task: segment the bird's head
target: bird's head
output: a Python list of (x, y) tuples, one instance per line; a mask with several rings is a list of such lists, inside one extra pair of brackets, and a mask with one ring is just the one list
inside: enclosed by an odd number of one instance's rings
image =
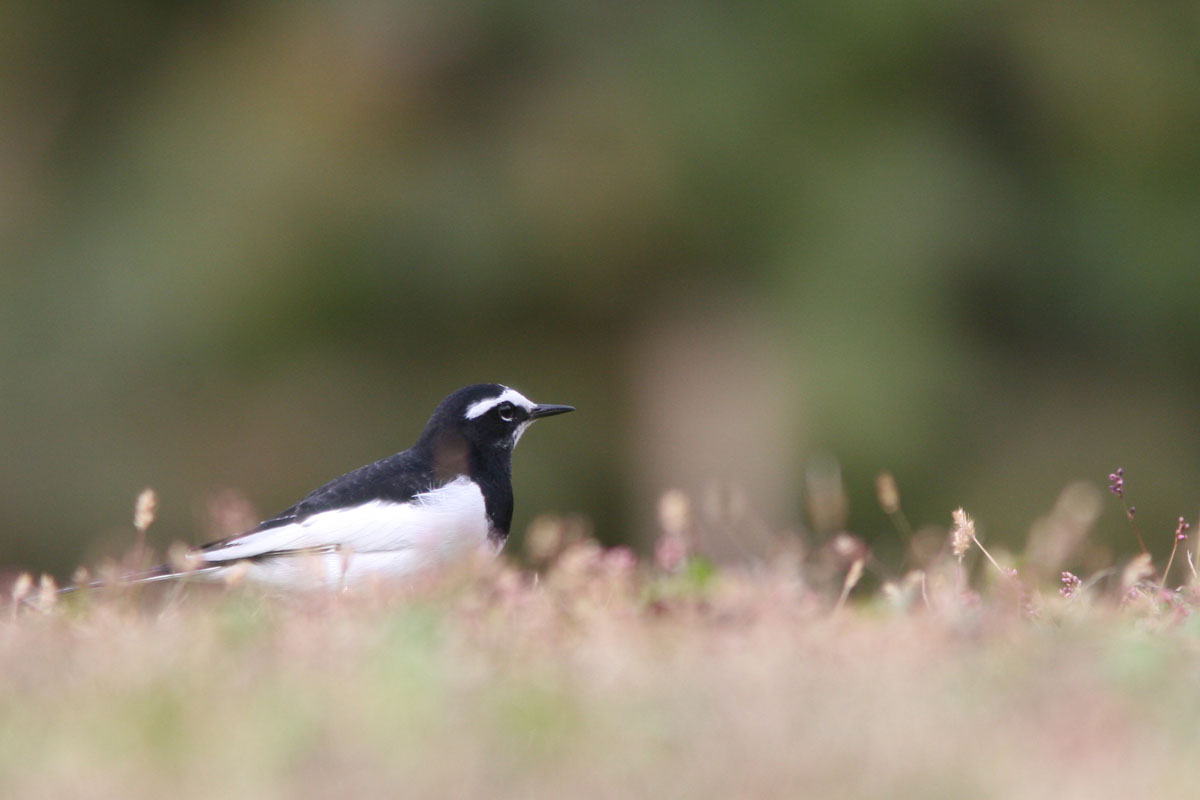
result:
[(530, 424), (540, 418), (574, 411), (573, 407), (564, 405), (536, 404), (515, 390), (499, 384), (476, 384), (456, 391), (442, 401), (427, 424), (424, 436), (433, 438), (449, 433), (458, 433), (471, 444), (480, 449), (498, 448), (511, 451)]

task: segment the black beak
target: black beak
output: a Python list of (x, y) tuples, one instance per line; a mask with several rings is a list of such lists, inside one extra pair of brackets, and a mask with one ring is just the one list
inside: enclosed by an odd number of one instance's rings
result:
[(567, 405), (539, 404), (534, 407), (530, 413), (531, 420), (570, 412), (575, 410), (575, 408)]

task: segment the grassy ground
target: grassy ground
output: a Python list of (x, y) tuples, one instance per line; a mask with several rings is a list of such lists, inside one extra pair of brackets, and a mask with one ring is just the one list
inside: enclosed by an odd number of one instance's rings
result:
[(49, 610), (18, 608), (0, 622), (0, 796), (33, 798), (602, 797), (823, 797), (954, 798), (1193, 797), (1200, 782), (1200, 631), (1190, 587), (1168, 592), (1141, 563), (1063, 595), (1055, 582), (980, 563), (973, 590), (959, 565), (979, 556), (976, 542), (957, 531), (965, 562), (953, 556), (954, 537), (921, 571), (837, 601), (871, 560), (844, 540), (825, 554), (787, 553), (754, 568), (715, 570), (686, 557), (686, 541), (672, 539), (669, 522), (654, 565), (580, 541), (564, 546), (552, 529), (531, 570), (496, 564), (431, 577), (401, 591), (382, 588), (281, 598), (237, 588), (134, 595), (129, 589), (65, 597)]

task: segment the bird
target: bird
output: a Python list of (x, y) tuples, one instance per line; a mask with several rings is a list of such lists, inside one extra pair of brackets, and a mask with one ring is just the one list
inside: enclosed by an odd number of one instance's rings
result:
[(512, 451), (533, 421), (575, 410), (571, 405), (536, 404), (516, 390), (498, 383), (481, 383), (455, 390), (436, 407), (416, 442), (408, 449), (347, 473), (315, 489), (297, 503), (244, 532), (188, 551), (182, 568), (165, 564), (133, 579), (142, 583), (186, 577), (221, 580), (243, 575), (248, 582), (284, 588), (323, 584), (343, 586), (379, 579), (399, 579), (480, 551), (497, 555), (509, 536), (514, 504), (511, 476)]

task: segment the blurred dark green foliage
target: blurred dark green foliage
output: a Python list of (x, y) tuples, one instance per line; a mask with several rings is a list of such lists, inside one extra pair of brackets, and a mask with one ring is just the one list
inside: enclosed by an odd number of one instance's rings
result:
[[(0, 7), (0, 444), (0, 563), (65, 571), (82, 558), (123, 547), (133, 496), (148, 483), (163, 495), (157, 541), (204, 538), (199, 507), (213, 487), (234, 486), (271, 513), (328, 477), (406, 446), (435, 402), (459, 384), (498, 379), (544, 401), (576, 403), (582, 413), (531, 434), (517, 458), (518, 527), (541, 508), (584, 510), (609, 542), (634, 537), (651, 525), (644, 501), (676, 478), (639, 469), (639, 421), (656, 384), (633, 380), (663, 318), (690, 317), (703, 335), (709, 311), (763, 321), (773, 347), (762, 371), (794, 374), (794, 429), (783, 433), (797, 490), (778, 526), (801, 518), (800, 467), (812, 451), (839, 457), (851, 498), (849, 526), (893, 548), (871, 492), (874, 472), (893, 470), (913, 520), (947, 522), (950, 507), (967, 504), (989, 536), (1014, 545), (1067, 481), (1126, 466), (1132, 498), (1166, 550), (1176, 516), (1195, 512), (1200, 303), (1200, 7), (1182, 3), (939, 2), (566, 4), (547, 2), (49, 3), (15, 0)], [(1130, 547), (1115, 509), (1105, 521), (1117, 548)], [(740, 409), (712, 407), (713, 426)]]

